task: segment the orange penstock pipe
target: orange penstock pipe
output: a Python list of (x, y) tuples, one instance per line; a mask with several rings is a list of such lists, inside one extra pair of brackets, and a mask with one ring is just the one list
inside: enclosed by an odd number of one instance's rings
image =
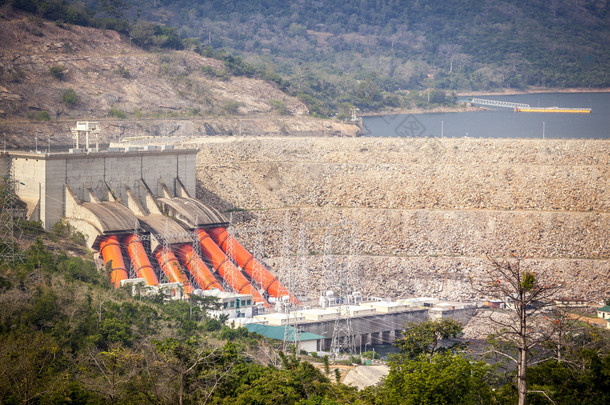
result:
[(254, 302), (263, 302), (267, 307), (269, 304), (262, 296), (251, 284), (242, 273), (238, 270), (221, 249), (203, 229), (197, 229), (197, 236), (202, 248), (202, 254), (211, 261), (213, 270), (219, 273), (222, 278), (230, 284), (234, 291), (244, 294), (252, 294)]
[(177, 251), (178, 256), (180, 259), (183, 266), (187, 268), (199, 286), (203, 290), (208, 290), (214, 288), (224, 291), (222, 287), (209, 268), (205, 264), (190, 244), (186, 244), (179, 247)]
[(139, 278), (144, 278), (147, 285), (157, 286), (159, 283), (141, 240), (137, 234), (132, 234), (127, 236), (123, 239), (123, 243), (127, 245), (127, 250), (133, 266)]
[(247, 275), (263, 288), (270, 296), (277, 297), (290, 296), (292, 302), (298, 302), (272, 273), (267, 269), (233, 237), (229, 235), (225, 228), (220, 227), (207, 230), (212, 238), (222, 249), (226, 254), (231, 243), (235, 256), (235, 262), (245, 271)]
[(110, 261), (111, 263), (112, 270), (110, 275), (111, 281), (115, 288), (119, 288), (122, 280), (128, 279), (128, 275), (126, 269), (123, 259), (119, 242), (117, 236), (113, 235), (105, 238), (100, 244), (100, 254), (107, 266)]
[(161, 268), (171, 282), (178, 282), (183, 284), (185, 293), (190, 294), (193, 292), (193, 288), (183, 272), (181, 267), (177, 259), (172, 250), (168, 247), (165, 247), (158, 250), (155, 255)]

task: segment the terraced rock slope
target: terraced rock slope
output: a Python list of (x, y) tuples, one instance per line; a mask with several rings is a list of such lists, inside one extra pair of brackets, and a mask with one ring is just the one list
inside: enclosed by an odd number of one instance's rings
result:
[(195, 142), (200, 149), (198, 168), (198, 197), (232, 214), (235, 233), (299, 292), (317, 299), (319, 292), (329, 289), (357, 290), (372, 296), (434, 296), (456, 299), (474, 298), (468, 276), (476, 277), (488, 263), (486, 256), (522, 256), (524, 265), (546, 274), (551, 280), (565, 284), (563, 295), (599, 300), (610, 295), (610, 141), (550, 140), (320, 138), (277, 138), (203, 138)]

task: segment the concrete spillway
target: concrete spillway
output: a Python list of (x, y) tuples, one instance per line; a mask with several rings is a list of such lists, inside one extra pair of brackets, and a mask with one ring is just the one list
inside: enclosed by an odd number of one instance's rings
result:
[(289, 296), (292, 302), (297, 303), (299, 302), (289, 293), (288, 289), (281, 284), (277, 277), (274, 276), (249, 252), (234, 238), (227, 232), (225, 228), (218, 227), (207, 230), (209, 234), (216, 244), (227, 254), (230, 248), (234, 251), (234, 260), (250, 278), (263, 288), (264, 292), (273, 297), (279, 298)]
[(201, 245), (202, 253), (212, 264), (213, 270), (217, 272), (231, 286), (235, 292), (243, 294), (252, 294), (254, 302), (262, 302), (266, 307), (270, 305), (252, 285), (244, 275), (239, 271), (222, 250), (203, 229), (197, 229), (196, 234)]
[[(17, 192), (27, 206), (27, 218), (41, 221), (46, 229), (50, 229), (57, 221), (64, 219), (76, 230), (86, 236), (88, 245), (100, 255), (106, 265), (111, 267), (111, 283), (118, 288), (129, 276), (131, 267), (137, 278), (143, 279), (146, 285), (161, 287), (160, 280), (164, 273), (171, 282), (182, 283), (187, 294), (198, 288), (223, 290), (218, 279), (223, 278), (236, 293), (251, 294), (254, 301), (269, 305), (263, 294), (278, 297), (289, 295), (285, 287), (247, 251), (231, 237), (224, 238), (237, 248), (236, 266), (223, 251), (202, 229), (218, 229), (225, 232), (229, 222), (218, 210), (191, 197), (196, 191), (196, 150), (175, 150), (170, 147), (147, 146), (139, 149), (131, 146), (124, 149), (113, 148), (106, 151), (73, 149), (65, 153), (12, 153), (0, 162), (0, 171), (8, 173), (9, 166), (14, 169), (15, 175), (21, 182)], [(194, 230), (201, 246), (205, 261), (192, 248)], [(98, 128), (97, 123), (85, 123), (83, 131)], [(212, 269), (205, 266), (211, 262)], [(243, 274), (237, 266), (243, 267)]]

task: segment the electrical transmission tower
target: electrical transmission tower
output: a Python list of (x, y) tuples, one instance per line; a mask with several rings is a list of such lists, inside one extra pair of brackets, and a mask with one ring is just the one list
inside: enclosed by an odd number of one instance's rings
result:
[[(228, 237), (225, 241), (226, 247), (226, 255), (231, 262), (235, 263), (234, 237)], [(226, 283), (228, 284), (230, 290), (232, 290), (234, 285), (236, 284), (235, 279), (235, 275), (233, 272), (229, 272), (226, 279)], [(232, 222), (233, 224), (233, 214), (231, 213), (230, 215), (228, 228), (227, 226), (226, 230), (228, 235), (231, 235), (233, 231)]]
[[(286, 287), (289, 291), (293, 291), (294, 285), (294, 274), (295, 264), (291, 258), (291, 237), (289, 215), (289, 211), (286, 211), (283, 229), (283, 239), (281, 255), (282, 257), (282, 265), (281, 263), (282, 272), (286, 281)], [(280, 297), (280, 304), (287, 317), (287, 322), (284, 330), (283, 351), (288, 352), (293, 344), (297, 349), (300, 342), (300, 332), (296, 320), (296, 316), (292, 315), (293, 308), (291, 300), (284, 301)]]
[(253, 255), (256, 259), (253, 271), (253, 278), (256, 280), (260, 280), (262, 275), (262, 265), (260, 261), (262, 260), (264, 253), (264, 247), (261, 220), (260, 215), (257, 220), (255, 231), (255, 240), (254, 244)]
[(354, 271), (354, 256), (356, 253), (355, 224), (347, 221), (344, 225), (350, 226), (349, 241), (349, 250), (347, 258), (347, 263), (343, 266), (336, 266), (333, 270), (333, 274), (336, 287), (336, 295), (339, 301), (338, 316), (334, 324), (333, 333), (331, 344), (331, 351), (335, 357), (338, 353), (347, 353), (350, 355), (355, 355), (355, 341), (354, 330), (352, 327), (352, 315), (350, 303), (355, 304), (355, 298), (354, 293), (359, 281), (357, 271)]
[(0, 193), (1, 193), (0, 230), (0, 260), (14, 265), (24, 260), (18, 252), (17, 241), (21, 239), (23, 232), (19, 222), (16, 217), (19, 216), (23, 217), (24, 210), (19, 208), (19, 199), (16, 193), (16, 188), (19, 184), (24, 185), (24, 183), (18, 182), (14, 176), (14, 166), (11, 158), (7, 155), (4, 156), (7, 162), (7, 173), (3, 174)]

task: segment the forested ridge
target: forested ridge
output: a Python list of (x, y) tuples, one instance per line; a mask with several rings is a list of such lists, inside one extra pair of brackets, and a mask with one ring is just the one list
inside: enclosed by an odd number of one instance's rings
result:
[[(312, 114), (326, 116), (337, 114), (344, 116), (354, 105), (364, 111), (391, 108), (427, 107), (431, 104), (450, 104), (455, 101), (450, 95), (452, 91), (487, 91), (508, 88), (524, 89), (529, 87), (564, 88), (572, 87), (595, 88), (610, 86), (610, 56), (606, 50), (610, 45), (610, 5), (604, 1), (551, 0), (515, 1), (489, 0), (483, 2), (450, 0), (442, 2), (428, 0), (408, 1), (388, 0), (330, 1), (299, 1), (289, 2), (233, 0), (197, 1), (173, 0), (90, 0), (83, 2), (67, 0), (11, 0), (14, 6), (41, 13), (50, 19), (89, 24), (115, 29), (128, 35), (137, 44), (145, 48), (171, 48), (194, 47), (207, 56), (215, 56), (226, 62), (228, 74), (254, 75), (275, 82), (283, 90), (298, 97), (308, 105)], [(436, 89), (437, 96), (433, 101), (420, 96), (428, 89)], [(224, 72), (208, 72), (222, 79)]]
[[(123, 2), (120, 13), (133, 21), (144, 19), (176, 27), (183, 37), (198, 39), (214, 48), (223, 48), (244, 58), (250, 63), (271, 69), (290, 81), (290, 91), (321, 100), (320, 108), (329, 107), (337, 111), (341, 102), (354, 104), (365, 110), (408, 103), (410, 97), (399, 90), (419, 90), (434, 88), (446, 90), (477, 91), (505, 88), (548, 87), (606, 87), (610, 85), (608, 48), (609, 41), (610, 6), (607, 2), (564, 0), (503, 1), (499, 0), (475, 1), (450, 0), (441, 2), (429, 0), (407, 1), (392, 0), (312, 1), (277, 2), (271, 1), (183, 1), (163, 0), (148, 2), (135, 0)], [(91, 7), (101, 10), (111, 2), (91, 1)], [(397, 91), (402, 97), (392, 97)]]

